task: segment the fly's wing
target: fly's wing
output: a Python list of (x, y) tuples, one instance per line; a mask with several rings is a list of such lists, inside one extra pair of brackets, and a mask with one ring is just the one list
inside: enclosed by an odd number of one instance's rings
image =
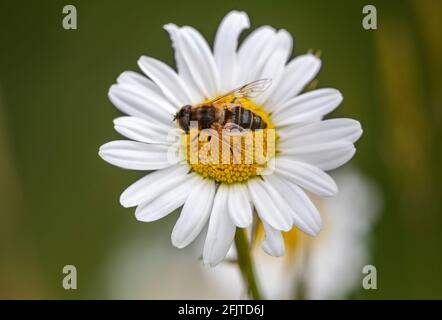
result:
[[(237, 124), (231, 122), (227, 122), (223, 127), (222, 132), (222, 140), (224, 140), (223, 144), (227, 144), (230, 148), (233, 158), (234, 163), (237, 164), (241, 163), (241, 156), (244, 151), (242, 147), (241, 136), (245, 133), (250, 131), (244, 128)], [(235, 140), (234, 137), (240, 137), (240, 140)], [(233, 140), (230, 139), (233, 138)]]
[(245, 131), (245, 129), (239, 125), (232, 122), (227, 122), (223, 127), (223, 132), (227, 132), (229, 134), (234, 135), (231, 133), (236, 133)]
[(229, 96), (233, 96), (237, 98), (245, 98), (250, 99), (255, 98), (261, 94), (265, 91), (271, 86), (272, 80), (270, 79), (261, 79), (254, 81), (244, 85), (236, 89), (230, 91), (223, 95), (212, 100), (208, 102), (213, 104)]
[(239, 146), (234, 143), (232, 143), (231, 138), (230, 140), (231, 135), (226, 133), (224, 130), (220, 139), (218, 136), (218, 139), (230, 152), (233, 158), (233, 164), (237, 164), (241, 163), (241, 154), (242, 150), (240, 144)]
[[(209, 130), (213, 130), (215, 134), (208, 136), (209, 137), (215, 139), (222, 144), (223, 151), (226, 150), (230, 150), (228, 151), (232, 153), (234, 163), (240, 163), (241, 159), (240, 157), (241, 155), (241, 151), (239, 147), (237, 146), (232, 145), (230, 139), (230, 135), (225, 133), (227, 132), (225, 131), (221, 134), (217, 131), (215, 129), (211, 129)], [(200, 139), (200, 133), (199, 133), (192, 139), (191, 143), (194, 143)], [(239, 159), (238, 157), (239, 154)]]

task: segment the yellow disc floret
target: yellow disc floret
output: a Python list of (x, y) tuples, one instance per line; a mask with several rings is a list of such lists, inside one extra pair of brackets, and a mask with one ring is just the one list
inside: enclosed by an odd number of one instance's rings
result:
[[(246, 181), (250, 178), (259, 175), (262, 170), (266, 169), (270, 160), (274, 157), (276, 146), (276, 132), (268, 114), (264, 111), (262, 107), (255, 104), (250, 100), (243, 98), (239, 98), (238, 105), (253, 112), (254, 114), (259, 116), (266, 124), (266, 128), (257, 130), (231, 130), (213, 129), (200, 131), (195, 128), (191, 129), (189, 133), (183, 135), (182, 140), (185, 152), (186, 159), (190, 166), (192, 171), (198, 173), (204, 177), (213, 179), (219, 183), (237, 183)], [(223, 98), (226, 104), (235, 97), (230, 96)]]

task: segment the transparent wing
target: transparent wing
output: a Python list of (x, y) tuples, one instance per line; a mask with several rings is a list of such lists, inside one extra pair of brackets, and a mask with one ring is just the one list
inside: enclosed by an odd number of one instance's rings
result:
[(270, 79), (261, 79), (254, 81), (244, 85), (236, 89), (232, 90), (221, 96), (216, 98), (208, 103), (214, 103), (229, 96), (233, 96), (237, 98), (255, 98), (261, 94), (265, 91), (271, 86), (272, 80)]
[(233, 158), (234, 164), (238, 164), (241, 163), (241, 156), (244, 151), (241, 144), (241, 140), (231, 140), (230, 137), (241, 137), (245, 132), (249, 132), (249, 130), (244, 128), (237, 124), (231, 122), (227, 122), (224, 126), (222, 132), (222, 139), (224, 140), (223, 144), (227, 144), (230, 148)]
[[(207, 138), (211, 138), (216, 139), (218, 143), (219, 142), (224, 146), (226, 150), (230, 150), (231, 153), (233, 157), (233, 163), (240, 163), (241, 161), (241, 147), (237, 145), (231, 143), (230, 138), (232, 134), (233, 136), (231, 129), (227, 129), (223, 130), (222, 134), (217, 131), (218, 130), (212, 129), (208, 129), (214, 131), (214, 134), (207, 136)], [(195, 141), (198, 141), (200, 137), (200, 133), (198, 133), (191, 141), (191, 143), (195, 143)], [(239, 130), (235, 132), (238, 134)]]

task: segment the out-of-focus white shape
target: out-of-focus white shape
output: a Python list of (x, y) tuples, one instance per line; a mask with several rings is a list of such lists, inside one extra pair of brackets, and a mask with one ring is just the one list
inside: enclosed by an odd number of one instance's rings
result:
[(362, 269), (364, 265), (375, 263), (370, 258), (370, 236), (374, 223), (377, 219), (380, 202), (379, 197), (374, 186), (357, 171), (337, 173), (336, 178), (339, 182), (340, 192), (336, 199), (324, 199), (325, 226), (323, 234), (312, 242), (312, 250), (308, 253), (308, 262), (305, 268), (304, 280), (305, 286), (305, 297), (309, 299), (340, 299), (345, 297), (354, 290), (361, 288), (363, 276)]
[[(204, 266), (198, 258), (198, 253), (202, 251), (202, 246), (205, 236), (205, 232), (189, 247), (182, 250), (178, 250), (170, 245), (167, 233), (159, 232), (149, 236), (139, 234), (118, 245), (102, 267), (102, 276), (98, 280), (98, 285), (104, 287), (106, 298), (113, 299), (224, 299), (241, 297), (239, 285), (243, 282), (239, 273), (235, 273), (214, 286), (211, 279), (217, 276), (219, 271), (223, 274), (222, 270), (231, 266), (227, 264), (221, 264), (219, 268), (214, 269), (208, 266)], [(232, 293), (229, 288), (237, 288)]]
[[(370, 236), (379, 211), (380, 201), (376, 188), (369, 180), (352, 168), (336, 172), (333, 176), (341, 188), (336, 198), (321, 200), (314, 198), (323, 219), (323, 230), (317, 237), (310, 237), (300, 232), (291, 235), (286, 244), (286, 253), (284, 257), (277, 258), (267, 255), (258, 246), (254, 252), (256, 270), (264, 297), (270, 299), (342, 299), (362, 286), (362, 269), (364, 265), (375, 263), (370, 258)], [(212, 285), (221, 288), (225, 281), (239, 275), (237, 266), (230, 264), (222, 264), (210, 272)], [(238, 292), (244, 292), (243, 283), (238, 283), (233, 287), (229, 287), (226, 294), (233, 299), (238, 298)]]

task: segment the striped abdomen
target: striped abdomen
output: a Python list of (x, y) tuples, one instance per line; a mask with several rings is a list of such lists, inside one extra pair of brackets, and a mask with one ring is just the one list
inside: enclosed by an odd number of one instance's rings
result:
[(225, 122), (231, 122), (240, 126), (245, 129), (255, 130), (260, 129), (265, 129), (267, 126), (266, 122), (258, 115), (247, 109), (240, 106), (236, 106), (226, 111), (225, 118)]

